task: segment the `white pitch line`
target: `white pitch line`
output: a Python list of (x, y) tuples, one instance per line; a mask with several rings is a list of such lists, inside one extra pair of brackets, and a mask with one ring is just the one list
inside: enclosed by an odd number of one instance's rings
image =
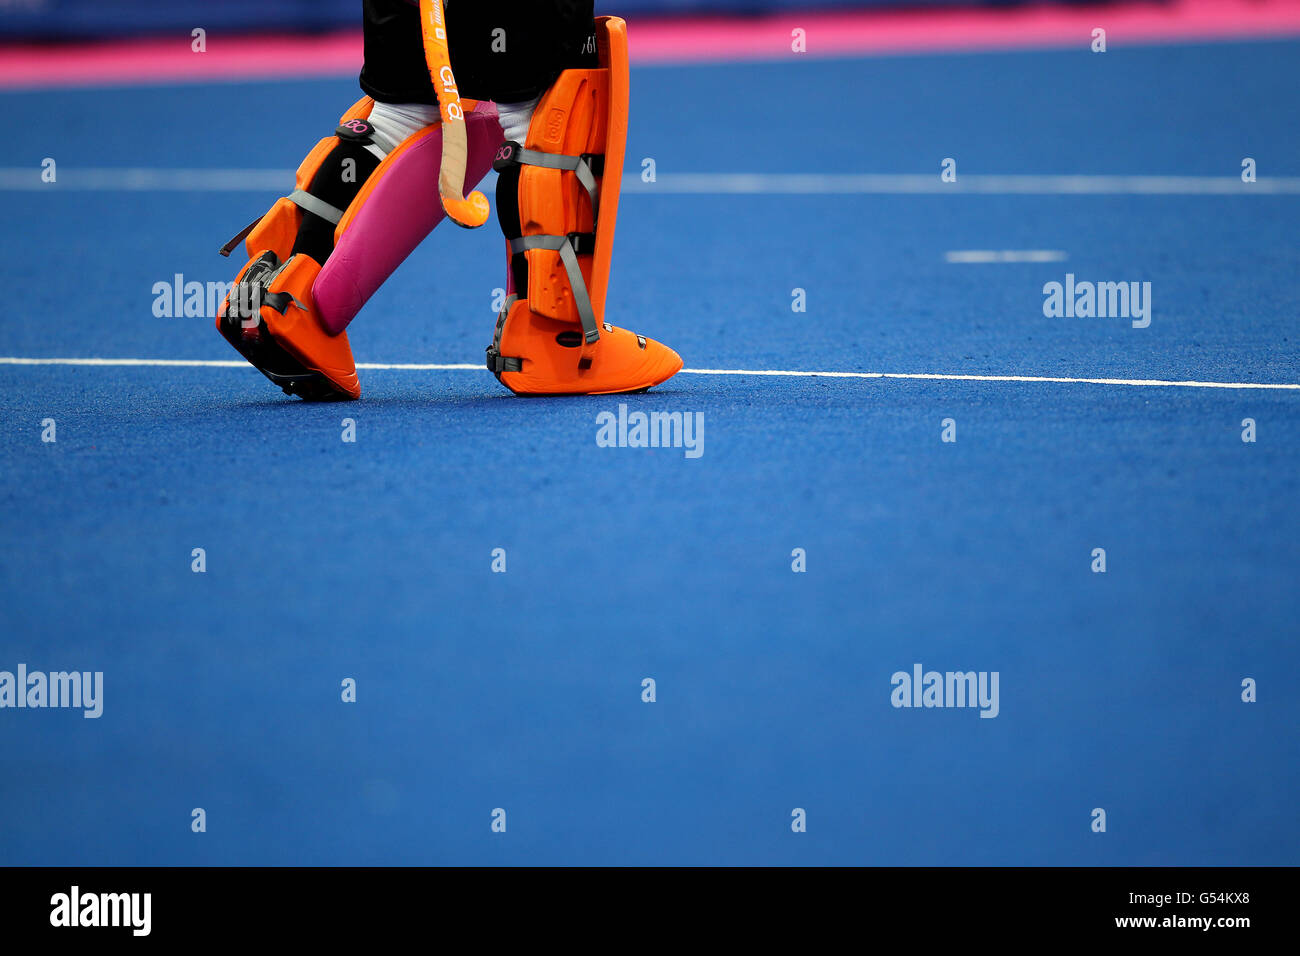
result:
[(145, 168), (133, 167), (111, 168), (56, 168), (56, 181), (48, 184), (41, 179), (41, 168), (0, 168), (0, 191), (175, 191), (198, 192), (257, 192), (292, 189), (294, 171), (273, 169), (191, 168)]
[[(953, 182), (941, 182), (938, 173), (891, 174), (831, 173), (742, 173), (732, 172), (682, 173), (662, 172), (654, 182), (645, 182), (637, 172), (625, 175), (621, 189), (628, 194), (813, 194), (836, 195), (902, 194), (1221, 195), (1300, 195), (1300, 176), (1263, 177), (1252, 183), (1242, 182), (1239, 176), (1121, 175), (1026, 175), (962, 174)], [(58, 167), (56, 182), (44, 183), (40, 166), (0, 168), (0, 191), (127, 191), (264, 192), (291, 190), (295, 171), (287, 169), (95, 167)]]
[(46, 358), (0, 357), (0, 365), (41, 366), (67, 365), (72, 366), (149, 366), (172, 367), (240, 367), (248, 363), (240, 361), (202, 360), (135, 359), (125, 358), (118, 359), (96, 358)]
[(953, 182), (942, 182), (938, 174), (823, 174), (659, 173), (655, 182), (645, 183), (635, 173), (625, 176), (622, 188), (626, 193), (743, 194), (1038, 194), (1229, 195), (1300, 194), (1300, 177), (1272, 177), (1247, 184), (1235, 176), (1125, 175), (1012, 175), (962, 174)]
[(808, 371), (766, 370), (682, 369), (683, 373), (711, 375), (818, 377), (872, 379), (896, 379), (1025, 383), (1097, 384), (1106, 385), (1241, 389), (1300, 390), (1300, 384), (1282, 383), (1244, 383), (1203, 381), (1042, 376), (922, 373)]
[[(192, 360), (109, 358), (46, 358), (0, 357), (0, 365), (48, 366), (53, 365), (85, 366), (158, 367), (198, 367), (237, 368), (248, 367), (248, 363), (240, 360)], [(384, 370), (473, 370), (486, 369), (482, 364), (468, 364), (464, 363), (442, 364), (362, 363), (357, 363), (357, 369)]]
[(1067, 257), (1065, 252), (1057, 250), (954, 250), (945, 253), (945, 258), (948, 263), (969, 264), (1010, 263), (1037, 263), (1066, 261)]
[[(682, 374), (701, 375), (766, 377), (802, 377), (987, 382), (1012, 383), (1089, 384), (1129, 386), (1234, 389), (1243, 390), (1300, 390), (1300, 384), (1279, 383), (1216, 382), (1193, 380), (1173, 380), (1046, 376), (833, 371), (798, 370), (703, 369), (683, 368)], [(238, 368), (247, 367), (245, 362), (234, 360), (203, 360), (0, 357), (0, 365), (27, 366), (47, 366), (140, 367), (144, 366)], [(364, 370), (468, 371), (487, 371), (483, 365), (468, 363), (358, 363), (356, 368)]]

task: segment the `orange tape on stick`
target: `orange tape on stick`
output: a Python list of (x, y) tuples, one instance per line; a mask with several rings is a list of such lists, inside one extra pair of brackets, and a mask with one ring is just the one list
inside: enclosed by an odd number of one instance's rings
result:
[(467, 197), (463, 195), (467, 161), (467, 137), (464, 114), (450, 60), (445, 18), (442, 0), (420, 0), (421, 27), (425, 54), (440, 108), (442, 131), (442, 151), (439, 180), (439, 192), (442, 205), (449, 218), (465, 228), (475, 228), (484, 224), (489, 216), (490, 209), (486, 195), (476, 190)]

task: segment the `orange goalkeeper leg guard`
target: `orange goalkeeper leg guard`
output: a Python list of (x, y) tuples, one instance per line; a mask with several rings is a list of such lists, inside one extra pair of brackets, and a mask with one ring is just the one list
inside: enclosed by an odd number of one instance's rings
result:
[[(286, 392), (311, 400), (359, 397), (360, 387), (345, 329), (367, 300), (444, 216), (437, 188), (442, 131), (440, 122), (424, 126), (397, 142), (382, 132), (374, 102), (367, 96), (343, 116), (334, 135), (321, 140), (298, 169), (295, 188), (221, 250), (226, 255), (243, 240), (249, 259), (217, 317), (217, 331), (253, 365)], [(472, 186), (486, 174), (501, 135), (493, 105), (462, 98), (468, 137), (467, 183)]]
[[(216, 328), (227, 341), (271, 381), (288, 393), (310, 400), (357, 399), (361, 388), (346, 333), (328, 334), (317, 311), (311, 288), (321, 270), (321, 262), (304, 251), (295, 251), (307, 212), (336, 221), (339, 212), (309, 192), (322, 164), (341, 142), (337, 133), (320, 141), (298, 168), (294, 193), (277, 201), (271, 209), (221, 250), (225, 256), (243, 239), (249, 257), (217, 315)], [(340, 133), (347, 129), (346, 123), (364, 122), (374, 104), (368, 97), (359, 101), (340, 119)]]
[(510, 279), (506, 306), (498, 318), (493, 344), (487, 348), (487, 367), (515, 394), (604, 394), (643, 391), (666, 380), (683, 367), (678, 353), (657, 342), (604, 321), (612, 245), (627, 131), (628, 79), (626, 24), (621, 19), (602, 16), (595, 21), (601, 68), (565, 70), (536, 105), (524, 145), (507, 141), (498, 152), (494, 167), (498, 172), (498, 215), (507, 238)]
[(275, 251), (267, 248), (246, 265), (240, 274), (217, 319), (218, 330), (248, 361), (285, 392), (311, 401), (359, 398), (360, 386), (346, 334), (331, 335), (324, 330), (312, 296), (312, 287), (322, 267), (307, 254), (294, 254), (282, 263)]

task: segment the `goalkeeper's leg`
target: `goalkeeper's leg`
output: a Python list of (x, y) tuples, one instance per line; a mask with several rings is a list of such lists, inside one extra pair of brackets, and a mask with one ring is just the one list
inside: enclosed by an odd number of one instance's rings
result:
[[(620, 18), (602, 17), (595, 21), (599, 68), (564, 70), (535, 105), (522, 142), (508, 139), (496, 155), (498, 216), (508, 244), (508, 297), (487, 352), (487, 364), (502, 383), (518, 394), (597, 394), (641, 391), (665, 381), (683, 366), (673, 349), (605, 322), (610, 263), (627, 128), (628, 81), (626, 27)], [(511, 116), (519, 111), (502, 105), (502, 116)]]
[[(360, 387), (345, 328), (372, 294), (444, 216), (436, 188), (441, 151), (441, 130), (436, 107), (421, 103), (399, 104), (377, 103), (367, 95), (344, 114), (334, 135), (321, 140), (299, 167), (294, 190), (221, 250), (226, 255), (242, 240), (248, 257), (216, 319), (217, 331), (251, 363), (286, 392), (311, 400), (359, 397)], [(467, 183), (476, 183), (485, 175), (501, 135), (493, 105), (465, 99), (468, 146)]]

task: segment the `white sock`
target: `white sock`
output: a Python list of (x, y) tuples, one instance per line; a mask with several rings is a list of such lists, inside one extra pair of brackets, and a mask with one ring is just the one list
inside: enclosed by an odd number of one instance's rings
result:
[(504, 133), (505, 140), (524, 143), (533, 113), (541, 98), (540, 94), (532, 100), (516, 103), (497, 103), (499, 121)]
[(394, 147), (419, 130), (439, 120), (439, 107), (435, 105), (414, 103), (398, 104), (375, 102), (368, 120), (381, 135), (389, 139)]
[[(395, 146), (420, 129), (439, 120), (440, 114), (438, 105), (413, 103), (407, 104), (397, 104), (376, 102), (368, 119), (380, 134), (390, 139)], [(541, 94), (531, 100), (517, 103), (497, 103), (497, 110), (505, 139), (522, 143), (526, 138), (533, 114), (541, 98)]]

